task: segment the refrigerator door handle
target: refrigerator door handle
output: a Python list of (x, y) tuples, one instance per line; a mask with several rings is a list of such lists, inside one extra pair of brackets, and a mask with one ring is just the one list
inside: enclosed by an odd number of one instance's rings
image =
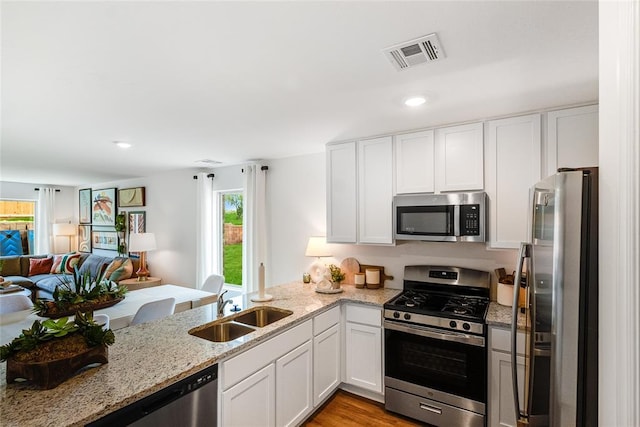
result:
[[(514, 298), (512, 306), (511, 341), (511, 358), (512, 378), (513, 394), (515, 409), (516, 421), (527, 417), (527, 414), (520, 411), (517, 372), (517, 365), (516, 361), (517, 355), (517, 338), (518, 308), (520, 289), (520, 283), (522, 276), (522, 271), (525, 259), (531, 257), (531, 245), (523, 242), (520, 247), (516, 272), (514, 279)], [(528, 408), (528, 404), (525, 403), (524, 408)]]

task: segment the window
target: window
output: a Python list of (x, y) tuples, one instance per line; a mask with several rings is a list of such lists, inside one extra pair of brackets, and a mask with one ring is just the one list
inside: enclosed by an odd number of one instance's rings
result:
[(35, 223), (35, 201), (0, 200), (0, 256), (11, 255), (33, 254), (35, 251), (34, 241)]
[(243, 237), (244, 232), (243, 221), (243, 196), (241, 191), (220, 193), (222, 210), (222, 250), (221, 249), (222, 257), (223, 274), (225, 277), (225, 283), (242, 287), (242, 271)]

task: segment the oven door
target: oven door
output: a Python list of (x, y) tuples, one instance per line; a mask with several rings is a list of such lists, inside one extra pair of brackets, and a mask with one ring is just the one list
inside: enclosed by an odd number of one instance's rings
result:
[[(385, 328), (385, 376), (390, 378), (447, 394), (480, 403), (482, 408), (486, 404), (487, 374), (487, 357), (484, 337), (400, 323), (386, 320), (384, 324)], [(467, 405), (457, 404), (461, 407)]]

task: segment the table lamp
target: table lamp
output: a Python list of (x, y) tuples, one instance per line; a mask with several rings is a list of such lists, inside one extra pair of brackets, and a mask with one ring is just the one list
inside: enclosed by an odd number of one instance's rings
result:
[(56, 236), (66, 236), (68, 240), (68, 247), (67, 252), (71, 250), (71, 237), (77, 235), (77, 227), (75, 224), (67, 223), (54, 223), (53, 226), (53, 234)]
[(320, 281), (324, 276), (326, 269), (325, 265), (320, 260), (321, 257), (330, 257), (332, 254), (326, 242), (326, 237), (322, 236), (313, 236), (309, 238), (305, 254), (308, 257), (316, 257), (316, 260), (311, 265), (309, 269), (309, 273), (313, 282), (316, 283)]
[(140, 252), (140, 267), (136, 273), (137, 275), (138, 281), (146, 281), (149, 274), (149, 272), (146, 267), (146, 252), (152, 250), (156, 250), (156, 244), (155, 235), (152, 233), (132, 233), (129, 237), (129, 250), (132, 252)]

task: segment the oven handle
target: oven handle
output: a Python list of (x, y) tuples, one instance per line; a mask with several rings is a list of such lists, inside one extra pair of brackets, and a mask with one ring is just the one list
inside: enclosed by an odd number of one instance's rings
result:
[(385, 320), (384, 325), (385, 329), (393, 330), (440, 340), (450, 341), (464, 344), (468, 344), (479, 347), (485, 347), (485, 341), (484, 337), (457, 333), (445, 332), (429, 328), (416, 325), (407, 326), (403, 324), (399, 324), (394, 322)]

